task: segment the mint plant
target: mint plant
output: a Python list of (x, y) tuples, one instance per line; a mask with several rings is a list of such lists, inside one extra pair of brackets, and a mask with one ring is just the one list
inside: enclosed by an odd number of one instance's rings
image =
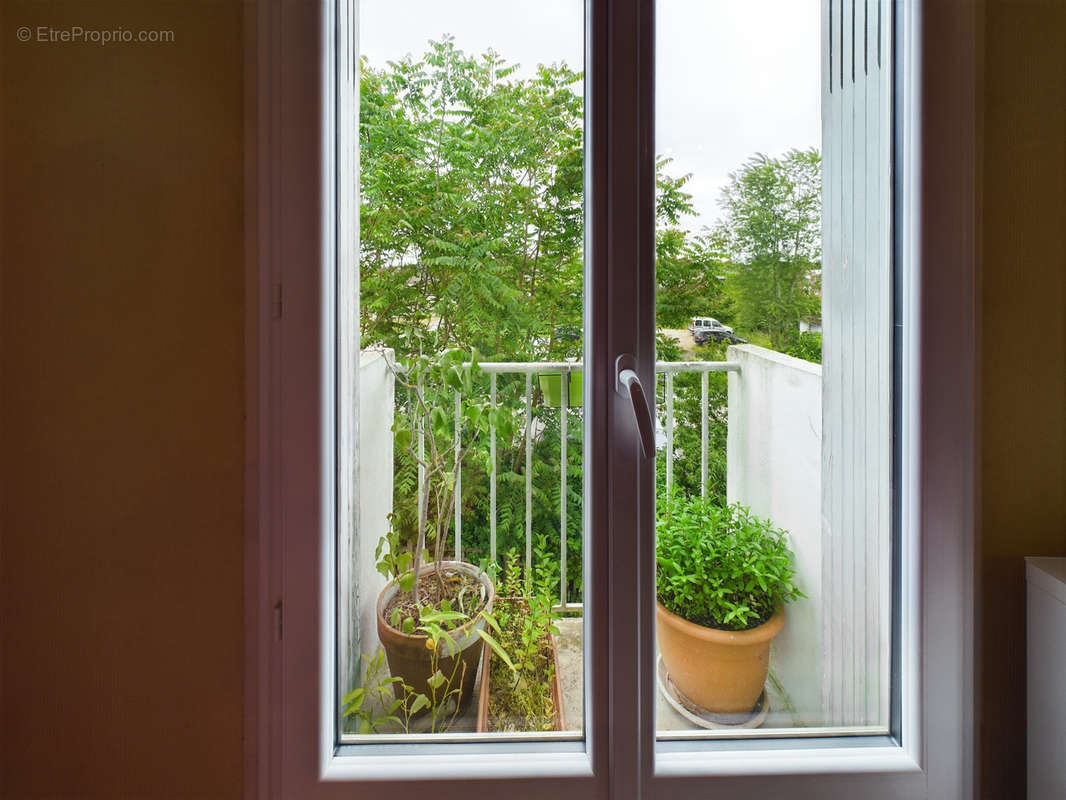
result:
[(786, 532), (753, 515), (748, 508), (737, 504), (722, 506), (709, 499), (686, 497), (676, 493), (659, 501), (657, 512), (657, 598), (665, 609), (689, 621), (705, 627), (736, 631), (753, 628), (767, 621), (779, 606), (805, 596), (794, 582), (793, 557)]

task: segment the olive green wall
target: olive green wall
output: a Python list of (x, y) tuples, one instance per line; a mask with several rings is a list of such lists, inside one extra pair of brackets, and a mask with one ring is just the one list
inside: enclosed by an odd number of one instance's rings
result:
[(982, 202), (980, 244), (982, 248), (980, 392), (980, 578), (982, 582), (980, 622), (979, 762), (981, 795), (985, 798), (1021, 798), (1025, 792), (1025, 590), (1023, 557), (1027, 555), (1066, 555), (1066, 3), (1061, 0), (986, 0), (984, 26)]
[[(132, 0), (0, 1), (0, 137), (2, 269), (0, 276), (0, 602), (2, 606), (0, 793), (5, 797), (239, 797), (242, 792), (244, 347), (243, 4), (237, 0)], [(41, 26), (175, 31), (173, 44), (19, 42), (18, 28)]]

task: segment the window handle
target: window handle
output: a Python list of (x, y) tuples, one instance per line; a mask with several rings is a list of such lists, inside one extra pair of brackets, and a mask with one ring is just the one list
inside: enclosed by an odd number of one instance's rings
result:
[(630, 354), (621, 354), (616, 359), (616, 376), (615, 391), (621, 396), (630, 400), (639, 435), (644, 458), (649, 459), (655, 455), (654, 424), (647, 397), (636, 370), (636, 359)]

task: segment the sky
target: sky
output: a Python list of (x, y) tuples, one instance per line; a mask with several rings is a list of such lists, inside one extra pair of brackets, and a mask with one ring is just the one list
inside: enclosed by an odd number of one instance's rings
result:
[[(712, 225), (720, 217), (719, 196), (731, 173), (757, 152), (776, 156), (792, 148), (820, 147), (820, 0), (659, 0), (656, 7), (656, 151), (675, 160), (667, 171), (673, 176), (692, 173), (686, 191), (692, 193), (696, 214), (685, 226), (693, 229)], [(460, 49), (477, 54), (492, 48), (508, 61), (520, 63), (519, 75), (529, 75), (537, 64), (564, 61), (574, 68), (584, 62), (584, 0), (360, 0), (359, 51), (374, 65), (424, 53), (427, 41), (451, 33)]]

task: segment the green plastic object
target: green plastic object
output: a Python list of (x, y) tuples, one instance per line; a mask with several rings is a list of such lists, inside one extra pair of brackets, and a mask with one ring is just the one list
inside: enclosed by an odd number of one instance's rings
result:
[[(560, 373), (538, 373), (539, 385), (544, 397), (545, 404), (552, 407), (561, 407), (561, 378)], [(583, 399), (583, 372), (568, 372), (569, 381), (568, 386), (568, 397), (567, 408), (581, 407)]]

